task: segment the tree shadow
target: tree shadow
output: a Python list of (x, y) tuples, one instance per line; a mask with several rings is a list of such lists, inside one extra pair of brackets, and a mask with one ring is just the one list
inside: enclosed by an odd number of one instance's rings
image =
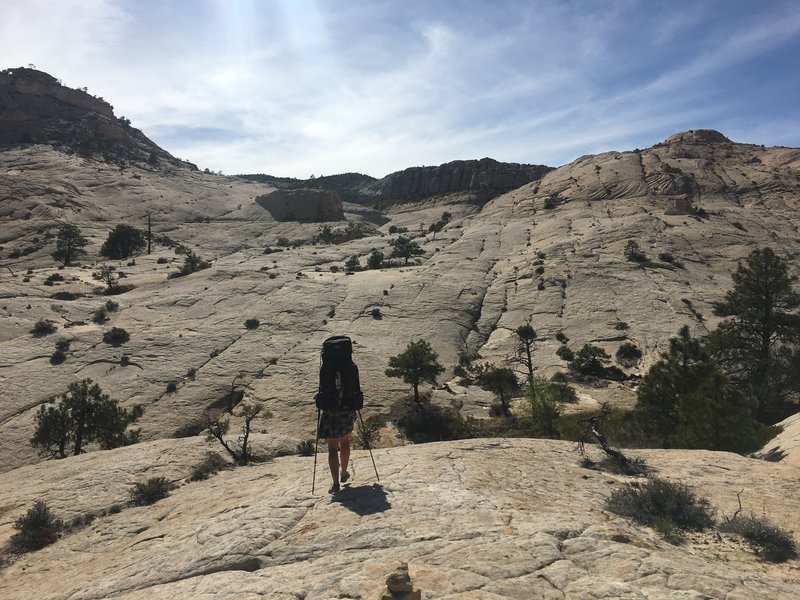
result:
[(364, 516), (383, 512), (391, 508), (386, 492), (380, 484), (376, 483), (371, 485), (355, 487), (351, 486), (347, 486), (332, 495), (332, 502), (340, 503), (344, 507), (360, 516)]

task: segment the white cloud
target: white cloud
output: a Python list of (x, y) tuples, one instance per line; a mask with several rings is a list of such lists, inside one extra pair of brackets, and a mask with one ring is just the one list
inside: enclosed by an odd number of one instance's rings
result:
[[(615, 144), (647, 145), (683, 127), (735, 123), (741, 132), (749, 109), (746, 97), (721, 99), (719, 88), (746, 74), (749, 62), (770, 53), (789, 63), (781, 48), (796, 48), (800, 17), (788, 7), (748, 7), (751, 12), (719, 19), (717, 12), (728, 3), (697, 4), (680, 1), (660, 8), (634, 0), (620, 0), (594, 5), (578, 2), (481, 4), (336, 2), (325, 0), (209, 0), (187, 4), (141, 0), (92, 0), (52, 2), (34, 1), (0, 5), (0, 53), (13, 67), (31, 62), (74, 87), (87, 85), (167, 150), (202, 166), (231, 173), (258, 171), (293, 176), (358, 170), (377, 176), (409, 166), (488, 156), (504, 160), (557, 164), (598, 148), (609, 149)], [(769, 123), (797, 123), (797, 111), (785, 108), (750, 129), (755, 132), (780, 132)], [(784, 81), (774, 87), (797, 92), (798, 84)]]

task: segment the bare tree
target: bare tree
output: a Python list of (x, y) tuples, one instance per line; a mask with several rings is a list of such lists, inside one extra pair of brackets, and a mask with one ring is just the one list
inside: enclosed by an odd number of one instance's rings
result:
[(241, 433), (234, 444), (225, 438), (231, 424), (229, 419), (221, 419), (220, 415), (205, 414), (204, 425), (208, 433), (208, 440), (216, 439), (234, 460), (238, 465), (247, 465), (254, 457), (249, 440), (254, 420), (261, 414), (265, 419), (273, 416), (259, 403), (243, 404), (241, 415), (243, 419)]

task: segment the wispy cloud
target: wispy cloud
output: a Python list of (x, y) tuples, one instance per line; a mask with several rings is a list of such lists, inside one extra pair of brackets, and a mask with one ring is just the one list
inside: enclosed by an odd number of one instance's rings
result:
[[(792, 4), (713, 0), (699, 4), (682, 0), (660, 6), (643, 0), (612, 0), (603, 3), (503, 1), (489, 4), (475, 0), (453, 3), (412, 0), (401, 3), (319, 0), (207, 0), (200, 2), (141, 0), (32, 1), (0, 4), (0, 54), (10, 67), (33, 63), (74, 87), (85, 85), (111, 102), (138, 127), (172, 153), (215, 170), (298, 176), (357, 171), (379, 176), (408, 166), (487, 156), (510, 161), (560, 164), (587, 152), (649, 145), (684, 127), (727, 126), (749, 141), (786, 144), (797, 128), (799, 84), (794, 64), (800, 52), (800, 15)], [(771, 110), (762, 110), (767, 97)]]

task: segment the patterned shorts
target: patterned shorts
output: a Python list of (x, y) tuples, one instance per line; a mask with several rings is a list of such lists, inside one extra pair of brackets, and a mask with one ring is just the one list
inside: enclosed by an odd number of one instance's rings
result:
[(356, 411), (346, 411), (342, 412), (336, 411), (322, 411), (318, 433), (318, 437), (323, 438), (339, 438), (351, 432), (352, 432), (356, 415)]

